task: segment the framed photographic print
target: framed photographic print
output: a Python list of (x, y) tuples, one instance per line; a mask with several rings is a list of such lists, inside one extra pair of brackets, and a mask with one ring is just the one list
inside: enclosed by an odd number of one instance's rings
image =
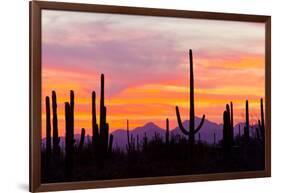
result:
[(271, 172), (271, 16), (203, 12), (99, 5), (32, 1), (30, 5), (30, 191), (46, 191), (169, 183), (246, 178), (269, 177)]

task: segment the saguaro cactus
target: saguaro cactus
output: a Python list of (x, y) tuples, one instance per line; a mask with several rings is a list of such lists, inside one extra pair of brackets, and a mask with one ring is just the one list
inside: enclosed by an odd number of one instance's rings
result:
[(92, 143), (93, 151), (96, 156), (99, 154), (99, 142), (100, 144), (99, 140), (100, 136), (99, 138), (99, 130), (96, 117), (96, 94), (94, 90), (92, 93)]
[(264, 116), (263, 101), (263, 100), (261, 97), (260, 102), (260, 106), (261, 116), (261, 120), (258, 120), (258, 124), (259, 126), (257, 132), (259, 135), (258, 139), (259, 138), (264, 144), (265, 132)]
[(111, 153), (112, 152), (113, 140), (113, 136), (114, 135), (110, 134), (109, 141), (108, 152)]
[(65, 125), (66, 129), (65, 142), (65, 170), (66, 176), (69, 177), (72, 175), (72, 171), (74, 152), (74, 141), (75, 143), (74, 136), (74, 91), (71, 90), (70, 93), (70, 102), (66, 102), (65, 105)]
[(234, 127), (233, 112), (233, 104), (234, 103), (230, 102), (230, 127), (231, 125), (230, 136), (233, 141), (234, 135)]
[(65, 104), (65, 125), (66, 129), (65, 144), (65, 173), (67, 177), (71, 176), (72, 174), (73, 157), (74, 147), (74, 141), (72, 133), (72, 125), (71, 120), (72, 122), (71, 113), (71, 109), (70, 104), (71, 103), (67, 102)]
[(85, 136), (85, 130), (83, 127), (81, 130), (80, 140), (78, 148), (78, 151), (81, 152), (83, 148)]
[(132, 150), (133, 145), (132, 144), (132, 135), (130, 139), (129, 123), (129, 120), (127, 120), (126, 124), (127, 122), (126, 126), (127, 125), (126, 131), (127, 135), (127, 144), (126, 149), (127, 147), (127, 151), (129, 154)]
[(71, 134), (74, 138), (74, 92), (72, 89), (70, 92), (70, 113), (69, 111), (70, 115), (70, 122), (71, 130)]
[(106, 116), (107, 110), (104, 104), (104, 76), (102, 73), (101, 78), (101, 82), (100, 103), (100, 123), (98, 127), (96, 116), (96, 94), (94, 90), (92, 93), (92, 143), (94, 151), (94, 153), (101, 167), (103, 166), (103, 162), (105, 157), (107, 153), (112, 152), (113, 137), (112, 133), (109, 137), (109, 124), (107, 123)]
[(205, 115), (203, 115), (203, 116), (200, 123), (196, 129), (195, 128), (195, 118), (194, 99), (194, 83), (193, 64), (193, 60), (192, 51), (190, 48), (189, 52), (190, 70), (190, 110), (189, 131), (188, 130), (184, 128), (181, 118), (178, 106), (176, 106), (176, 114), (179, 127), (182, 132), (189, 137), (189, 143), (191, 147), (194, 145), (195, 139), (195, 135), (202, 127), (205, 119)]
[(59, 147), (60, 140), (58, 132), (58, 126), (57, 109), (56, 92), (54, 91), (52, 91), (52, 104), (53, 120), (53, 151), (55, 156), (59, 156), (58, 155), (60, 152), (60, 145)]
[(46, 96), (45, 100), (46, 104), (46, 164), (49, 164), (50, 159), (51, 155), (51, 126), (50, 109), (50, 103), (49, 96)]
[(228, 155), (231, 153), (233, 142), (233, 134), (232, 119), (231, 121), (232, 113), (231, 114), (229, 106), (227, 103), (226, 108), (226, 109), (223, 114), (223, 146), (224, 152), (227, 156)]
[(169, 133), (170, 135), (169, 128), (169, 120), (167, 117), (166, 122), (166, 133), (165, 138), (166, 140), (165, 141), (167, 146), (169, 143)]
[(245, 114), (246, 119), (244, 129), (244, 136), (246, 141), (248, 141), (250, 137), (249, 132), (249, 109), (248, 100), (246, 100), (246, 108), (245, 106), (246, 110), (246, 116)]

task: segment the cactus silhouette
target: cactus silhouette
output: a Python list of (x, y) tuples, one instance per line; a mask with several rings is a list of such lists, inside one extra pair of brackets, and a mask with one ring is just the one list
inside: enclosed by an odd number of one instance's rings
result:
[(233, 144), (233, 121), (232, 123), (233, 117), (233, 110), (230, 111), (229, 104), (227, 104), (226, 107), (226, 109), (223, 114), (223, 146), (224, 154), (227, 156), (231, 154), (231, 152)]
[(108, 152), (111, 153), (112, 152), (113, 140), (113, 136), (114, 135), (110, 134), (109, 141)]
[(259, 134), (258, 139), (262, 141), (263, 144), (264, 142), (265, 136), (265, 132), (264, 117), (264, 113), (263, 104), (263, 100), (261, 97), (260, 102), (260, 108), (261, 116), (261, 120), (258, 120), (258, 125), (257, 132), (258, 136)]
[(57, 158), (60, 152), (60, 148), (59, 144), (60, 142), (60, 138), (58, 132), (58, 126), (57, 109), (56, 92), (54, 91), (52, 91), (52, 104), (53, 120), (53, 151), (55, 158)]
[(74, 136), (74, 91), (71, 90), (70, 93), (70, 102), (66, 102), (65, 105), (65, 125), (66, 129), (65, 140), (65, 173), (67, 177), (71, 177), (72, 174), (74, 153), (74, 141), (75, 143)]
[(244, 136), (246, 141), (248, 141), (250, 137), (249, 132), (249, 107), (248, 100), (246, 100), (246, 108), (245, 106), (246, 110), (246, 114), (245, 115), (246, 119), (244, 129)]
[(128, 153), (132, 152), (133, 148), (133, 136), (130, 136), (129, 125), (129, 121), (128, 119), (126, 123), (127, 127), (126, 129), (127, 139), (127, 146), (126, 144), (127, 151)]
[(49, 96), (46, 96), (45, 100), (46, 106), (46, 163), (48, 168), (49, 166), (49, 165), (51, 157), (51, 126), (50, 109), (50, 103)]
[[(85, 141), (85, 128), (81, 128), (80, 142), (75, 143), (74, 136), (74, 118), (75, 100), (74, 91), (70, 90), (70, 99), (64, 103), (65, 119), (65, 144), (59, 136), (59, 122), (57, 98), (56, 92), (52, 90), (52, 95), (45, 98), (46, 112), (46, 144), (42, 139), (41, 150), (41, 182), (46, 183), (100, 180), (134, 178), (154, 176), (185, 175), (199, 174), (203, 172), (209, 172), (213, 173), (224, 172), (247, 171), (260, 171), (264, 169), (264, 157), (265, 153), (264, 144), (265, 127), (263, 99), (260, 99), (260, 116), (258, 121), (258, 125), (255, 129), (256, 138), (249, 135), (249, 107), (248, 100), (246, 100), (245, 119), (244, 135), (240, 139), (240, 124), (239, 127), (239, 137), (234, 138), (234, 107), (232, 102), (227, 104), (223, 112), (223, 134), (221, 142), (221, 133), (212, 132), (211, 130), (203, 136), (202, 130), (202, 126), (211, 127), (211, 124), (205, 123), (205, 114), (195, 127), (195, 111), (193, 61), (192, 50), (189, 51), (190, 72), (189, 95), (190, 93), (189, 126), (183, 125), (178, 105), (175, 107), (177, 120), (178, 125), (182, 133), (188, 137), (188, 139), (177, 132), (171, 131), (171, 119), (166, 118), (166, 129), (159, 132), (159, 128), (142, 127), (135, 136), (129, 126), (129, 120), (127, 120), (127, 126), (126, 131), (116, 131), (117, 140), (112, 134), (109, 134), (110, 126), (107, 121), (107, 117), (109, 109), (105, 105), (105, 76), (101, 73), (100, 82), (100, 99), (98, 99), (95, 90), (91, 94), (92, 109), (91, 116), (92, 136), (87, 135)], [(216, 128), (212, 131), (220, 131), (220, 125)], [(113, 148), (113, 139), (117, 142)], [(244, 139), (248, 139), (249, 143), (245, 140), (248, 143), (244, 143)], [(124, 138), (125, 139), (126, 149), (124, 146)], [(201, 137), (204, 138), (201, 142)], [(98, 102), (99, 107), (96, 106)]]
[(92, 93), (92, 144), (94, 151), (94, 153), (100, 166), (103, 167), (105, 158), (109, 152), (112, 152), (113, 137), (112, 133), (109, 137), (109, 124), (107, 123), (106, 116), (106, 108), (104, 104), (104, 76), (105, 75), (101, 74), (101, 83), (100, 104), (100, 122), (99, 126), (97, 123), (96, 114), (96, 94), (94, 90)]
[(85, 136), (85, 130), (83, 127), (81, 130), (80, 140), (78, 148), (78, 151), (81, 152), (83, 148)]
[(71, 116), (71, 109), (70, 104), (71, 103), (67, 102), (65, 104), (65, 126), (66, 130), (65, 137), (65, 173), (67, 177), (70, 177), (72, 173), (73, 157), (74, 147), (74, 141), (72, 133)]
[(230, 136), (233, 142), (234, 136), (234, 128), (233, 113), (233, 104), (234, 103), (230, 102), (230, 124), (231, 128), (230, 132)]
[(178, 106), (176, 106), (176, 111), (177, 121), (180, 129), (183, 133), (189, 137), (189, 143), (191, 147), (191, 149), (194, 145), (195, 138), (195, 134), (201, 129), (204, 123), (205, 117), (205, 115), (204, 114), (199, 125), (195, 130), (195, 120), (194, 93), (194, 83), (193, 64), (193, 60), (192, 51), (190, 48), (189, 52), (190, 70), (190, 113), (189, 128), (189, 132), (188, 130), (184, 128), (181, 118)]
[(167, 117), (166, 122), (166, 131), (165, 138), (166, 140), (165, 141), (167, 146), (169, 143), (169, 133), (170, 135), (169, 126), (169, 120)]
[(92, 93), (92, 144), (94, 152), (94, 154), (98, 154), (99, 138), (99, 130), (96, 117), (96, 94), (94, 90)]

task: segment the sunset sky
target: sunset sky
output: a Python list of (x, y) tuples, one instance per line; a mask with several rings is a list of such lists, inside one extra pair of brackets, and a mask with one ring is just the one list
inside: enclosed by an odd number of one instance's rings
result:
[(57, 11), (43, 10), (42, 15), (42, 137), (45, 137), (45, 96), (51, 96), (51, 90), (56, 90), (58, 103), (59, 135), (65, 135), (64, 116), (64, 102), (69, 101), (69, 90), (75, 90), (75, 133), (79, 133), (83, 126), (86, 130), (86, 134), (91, 135), (91, 93), (94, 89), (97, 93), (97, 105), (99, 105), (100, 83), (100, 76), (102, 72), (105, 76), (105, 104), (108, 110), (108, 115), (107, 119), (110, 126), (110, 131), (125, 128), (126, 118), (130, 120), (131, 129), (152, 121), (164, 129), (165, 119), (169, 117), (171, 128), (177, 127), (175, 108), (176, 104), (180, 107), (182, 119), (189, 119), (189, 69), (188, 50), (192, 49), (193, 53), (195, 84), (195, 115), (201, 117), (204, 113), (208, 120), (221, 123), (223, 111), (227, 102), (234, 101), (234, 123), (244, 121), (244, 112), (245, 100), (249, 99), (250, 117), (251, 124), (256, 122), (259, 117), (259, 99), (265, 95), (264, 85), (265, 63), (265, 31), (264, 24), (256, 23), (222, 21), (143, 16), (135, 16), (115, 14), (88, 13), (64, 11)]

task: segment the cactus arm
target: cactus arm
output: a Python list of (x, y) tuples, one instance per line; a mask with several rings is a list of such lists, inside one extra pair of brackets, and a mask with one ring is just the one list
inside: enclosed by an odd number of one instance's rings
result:
[(114, 137), (111, 133), (109, 139), (108, 152), (112, 152), (113, 141), (113, 137)]
[(177, 105), (176, 108), (176, 112), (177, 120), (179, 127), (181, 130), (185, 135), (189, 135), (191, 133), (187, 131), (184, 127), (182, 123), (181, 116), (180, 118), (180, 113)]
[(204, 114), (199, 125), (194, 132), (197, 133), (202, 127), (204, 123), (205, 117), (205, 116)]
[(81, 130), (80, 140), (78, 148), (78, 151), (81, 152), (83, 148), (85, 137), (85, 130), (83, 127)]

